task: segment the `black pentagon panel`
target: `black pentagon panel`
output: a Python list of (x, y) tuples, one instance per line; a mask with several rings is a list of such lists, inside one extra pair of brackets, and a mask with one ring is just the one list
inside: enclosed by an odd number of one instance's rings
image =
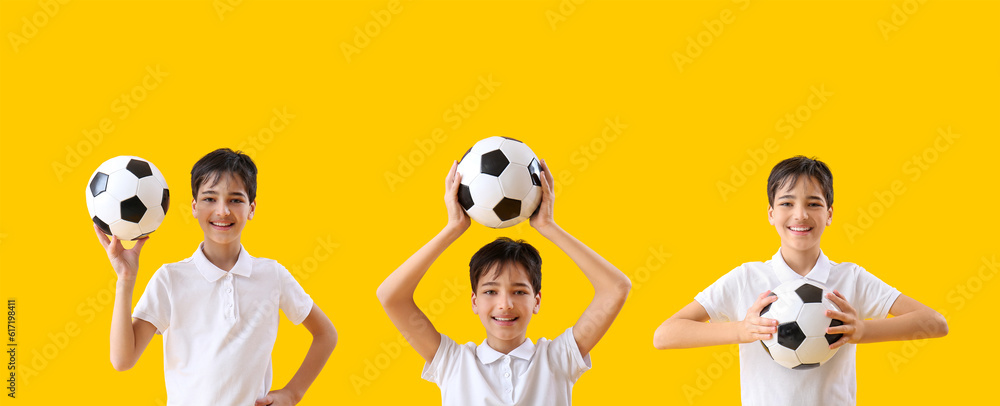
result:
[(161, 206), (164, 213), (165, 214), (167, 213), (169, 205), (169, 189), (164, 188), (163, 191), (161, 202)]
[(822, 289), (814, 285), (808, 284), (804, 284), (795, 290), (796, 292), (801, 299), (802, 299), (803, 303), (822, 303)]
[(793, 350), (797, 349), (805, 339), (807, 337), (795, 321), (778, 325), (778, 343), (783, 346)]
[(502, 221), (510, 220), (516, 218), (520, 215), (521, 207), (521, 201), (504, 197), (493, 209), (493, 210)]
[(149, 163), (141, 160), (131, 159), (129, 163), (127, 164), (126, 169), (140, 179), (148, 176), (152, 176), (152, 172), (150, 168)]
[(141, 220), (146, 211), (146, 207), (139, 198), (138, 196), (134, 196), (126, 200), (125, 200), (120, 203), (121, 213), (121, 218), (124, 220), (137, 223)]
[(107, 183), (109, 176), (101, 172), (97, 172), (94, 176), (89, 186), (91, 192), (93, 197), (97, 196), (105, 191), (107, 187)]
[[(763, 308), (760, 313), (760, 316), (763, 316), (769, 309), (773, 303), (774, 302), (770, 303)], [(768, 296), (776, 296), (772, 291)]]
[[(843, 334), (825, 334), (825, 337), (829, 345), (831, 345), (841, 339)], [(843, 325), (842, 321), (836, 319), (832, 319), (829, 327), (834, 327), (838, 326)]]
[(105, 234), (110, 235), (112, 234), (109, 225), (104, 222), (100, 219), (94, 215), (93, 220), (94, 222)]
[(791, 369), (798, 370), (807, 370), (815, 368), (820, 366), (820, 364), (818, 363), (815, 363), (811, 364), (801, 364)]
[(769, 356), (773, 359), (773, 355), (771, 354), (769, 349), (763, 341), (760, 341), (760, 342), (762, 346)]
[(533, 158), (531, 162), (528, 167), (529, 172), (532, 182), (533, 186), (542, 186), (540, 178), (541, 169), (537, 159)]
[(502, 172), (508, 166), (509, 161), (503, 153), (500, 149), (492, 151), (485, 154), (481, 157), (481, 173), (488, 174), (499, 177)]
[(469, 186), (460, 183), (460, 188), (458, 194), (458, 200), (464, 209), (468, 211), (473, 207), (474, 203), (471, 195), (471, 191)]
[(460, 157), (459, 163), (460, 163), (465, 160), (464, 159), (469, 153), (471, 150), (471, 148), (469, 148), (463, 155), (461, 159)]

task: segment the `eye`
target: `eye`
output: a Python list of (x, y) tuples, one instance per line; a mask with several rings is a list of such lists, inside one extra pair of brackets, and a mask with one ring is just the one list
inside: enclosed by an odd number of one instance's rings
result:
[(487, 290), (482, 293), (488, 295), (492, 295), (496, 294), (496, 292), (495, 290)]
[(528, 292), (523, 290), (519, 290), (515, 292), (515, 294), (520, 295), (527, 295), (528, 293)]
[(216, 199), (209, 197), (207, 197), (203, 199), (203, 201), (208, 202), (214, 202), (215, 200)]
[(819, 203), (812, 203), (811, 206), (818, 207), (823, 207), (823, 204)]
[(780, 205), (778, 206), (791, 206), (791, 203), (789, 202), (783, 202), (778, 204)]
[(229, 202), (234, 203), (241, 203), (244, 202), (240, 199), (233, 199)]

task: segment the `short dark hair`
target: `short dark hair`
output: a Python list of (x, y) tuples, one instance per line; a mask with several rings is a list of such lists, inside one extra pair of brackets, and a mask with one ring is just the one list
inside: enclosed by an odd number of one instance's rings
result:
[(783, 188), (785, 184), (790, 182), (789, 187), (794, 187), (799, 177), (803, 175), (816, 179), (823, 193), (828, 207), (833, 208), (833, 183), (832, 174), (827, 165), (814, 157), (810, 158), (800, 155), (784, 160), (774, 166), (768, 178), (767, 191), (769, 206), (773, 207), (775, 196), (779, 189)]
[(470, 261), (470, 277), (473, 293), (477, 288), (479, 280), (489, 272), (492, 275), (499, 275), (507, 265), (516, 263), (522, 265), (528, 274), (534, 293), (539, 293), (541, 289), (541, 257), (535, 248), (523, 240), (515, 241), (506, 237), (499, 237), (494, 241), (484, 246), (473, 255)]
[(223, 175), (231, 174), (240, 178), (243, 182), (247, 190), (247, 196), (250, 202), (255, 202), (256, 188), (257, 168), (252, 159), (244, 153), (227, 148), (220, 148), (206, 155), (196, 162), (191, 171), (191, 177), (192, 195), (196, 200), (198, 191), (203, 183), (210, 182), (215, 185)]

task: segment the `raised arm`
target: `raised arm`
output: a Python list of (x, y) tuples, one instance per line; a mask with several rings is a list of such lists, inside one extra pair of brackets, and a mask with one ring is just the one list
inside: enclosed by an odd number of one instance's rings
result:
[(655, 349), (671, 349), (690, 348), (750, 342), (765, 339), (770, 339), (772, 334), (776, 333), (777, 321), (773, 319), (763, 318), (759, 316), (761, 310), (765, 306), (777, 300), (777, 296), (768, 296), (770, 291), (761, 294), (747, 312), (746, 316), (743, 320), (735, 322), (713, 323), (706, 323), (711, 317), (700, 303), (693, 301), (661, 324), (655, 331), (653, 342)]
[(530, 225), (546, 238), (552, 242), (571, 258), (592, 284), (595, 291), (594, 298), (574, 325), (573, 334), (582, 355), (586, 356), (602, 338), (622, 308), (631, 289), (631, 281), (612, 264), (597, 253), (561, 228), (554, 222), (554, 180), (546, 163), (542, 160), (540, 177), (542, 181), (542, 199), (538, 210), (530, 219)]
[(113, 235), (110, 240), (95, 224), (94, 227), (100, 242), (105, 250), (117, 276), (115, 299), (112, 316), (110, 339), (110, 357), (113, 367), (118, 371), (124, 371), (133, 367), (156, 332), (156, 328), (149, 322), (131, 317), (132, 298), (137, 276), (139, 255), (148, 237), (140, 239), (132, 249), (125, 250), (121, 242)]
[(446, 248), (460, 237), (470, 225), (470, 220), (458, 201), (458, 191), (462, 175), (457, 173), (457, 162), (454, 161), (446, 179), (446, 192), (444, 198), (448, 213), (448, 223), (437, 235), (410, 257), (382, 282), (376, 293), (389, 318), (410, 344), (427, 362), (431, 362), (440, 344), (440, 335), (425, 314), (418, 308), (413, 299), (413, 295), (420, 281), (431, 265)]

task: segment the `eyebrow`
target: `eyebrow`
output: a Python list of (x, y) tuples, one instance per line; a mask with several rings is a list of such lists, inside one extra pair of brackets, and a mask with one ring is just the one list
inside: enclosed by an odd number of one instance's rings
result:
[[(499, 282), (494, 282), (490, 281), (492, 282), (485, 282), (481, 284), (481, 287), (492, 286), (500, 286)], [(519, 287), (529, 287), (531, 286), (527, 284), (522, 282), (517, 282), (513, 283), (513, 285)]]
[[(204, 195), (218, 195), (219, 193), (213, 190), (205, 190), (207, 191), (203, 191), (199, 194)], [(233, 192), (229, 194), (243, 197), (247, 196), (242, 192), (237, 191), (239, 192)]]
[[(793, 195), (785, 195), (780, 197), (779, 196), (778, 200), (785, 199), (793, 199), (796, 197)], [(823, 198), (818, 196), (810, 196), (806, 199), (811, 199), (823, 201)]]

